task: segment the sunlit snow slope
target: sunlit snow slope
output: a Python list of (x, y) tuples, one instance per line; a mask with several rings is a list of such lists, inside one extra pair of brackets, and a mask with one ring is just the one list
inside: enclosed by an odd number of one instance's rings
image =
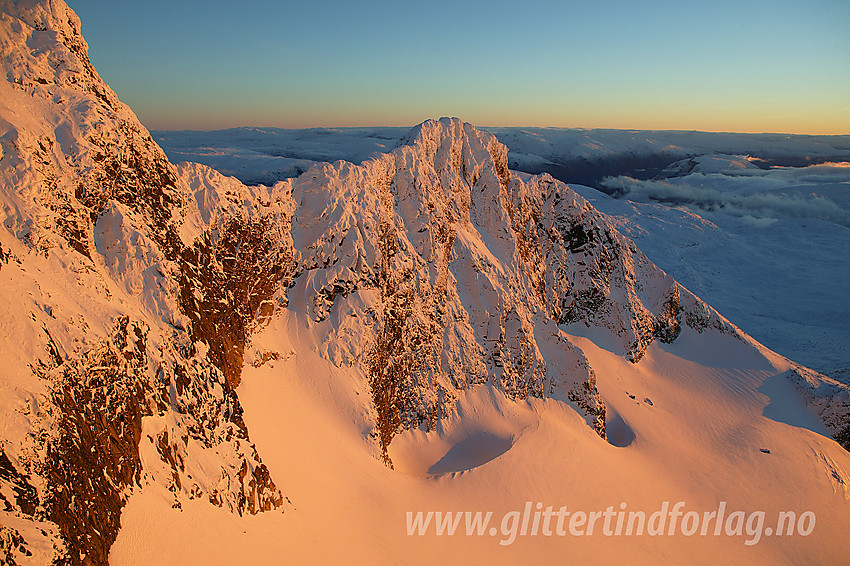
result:
[[(280, 352), (280, 359), (246, 370), (239, 394), (246, 409), (246, 421), (271, 471), (290, 495), (295, 510), (276, 516), (265, 515), (241, 519), (197, 501), (179, 513), (149, 489), (133, 497), (124, 515), (126, 522), (111, 555), (116, 564), (142, 564), (165, 561), (342, 563), (367, 564), (488, 562), (508, 565), (527, 560), (600, 564), (625, 560), (634, 564), (739, 562), (750, 564), (840, 564), (847, 552), (849, 457), (825, 433), (780, 371), (786, 366), (731, 336), (685, 330), (673, 345), (651, 345), (643, 360), (635, 365), (605, 348), (605, 339), (569, 338), (589, 356), (610, 417), (617, 415), (620, 438), (634, 437), (624, 448), (601, 441), (572, 409), (556, 399), (509, 400), (496, 386), (483, 385), (460, 394), (455, 410), (432, 431), (412, 430), (397, 436), (389, 448), (397, 470), (388, 470), (372, 453), (364, 431), (370, 430), (370, 404), (363, 371), (330, 363), (321, 346), (333, 323), (311, 324), (302, 313), (285, 312), (254, 338), (254, 352)], [(604, 536), (601, 522), (592, 536), (515, 536), (501, 529), (502, 515), (524, 509), (527, 501), (574, 511), (601, 511), (625, 503), (628, 510), (656, 511), (666, 502), (686, 501), (686, 511), (713, 512), (723, 500), (730, 511), (766, 511), (765, 526), (773, 526), (779, 510), (815, 511), (818, 525), (810, 536), (762, 537), (753, 545), (754, 535), (713, 536), (714, 524), (708, 536)], [(467, 536), (463, 521), (456, 535), (407, 536), (407, 511), (492, 511), (497, 533)], [(337, 306), (344, 311), (360, 300), (352, 295)], [(466, 457), (448, 457), (455, 447), (462, 447)]]

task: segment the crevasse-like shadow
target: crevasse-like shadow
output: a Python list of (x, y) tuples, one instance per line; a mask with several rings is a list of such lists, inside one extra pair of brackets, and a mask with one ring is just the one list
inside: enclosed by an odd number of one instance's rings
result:
[(632, 429), (625, 421), (620, 414), (613, 410), (609, 410), (606, 419), (606, 429), (608, 441), (611, 445), (618, 447), (626, 447), (632, 444), (636, 437), (635, 433)]
[(814, 432), (831, 438), (829, 432), (814, 412), (806, 406), (801, 394), (797, 390), (789, 379), (789, 372), (784, 372), (770, 377), (759, 386), (758, 391), (769, 397), (769, 403), (763, 408), (763, 415), (767, 418), (793, 426), (807, 429)]
[(509, 450), (513, 444), (512, 437), (499, 436), (486, 432), (479, 432), (462, 440), (450, 448), (448, 452), (428, 469), (428, 473), (436, 475), (467, 470), (480, 466), (500, 456)]

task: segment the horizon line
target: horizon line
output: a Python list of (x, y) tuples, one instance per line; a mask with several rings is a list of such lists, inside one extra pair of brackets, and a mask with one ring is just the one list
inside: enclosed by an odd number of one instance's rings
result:
[[(745, 131), (723, 130), (707, 130), (684, 128), (647, 128), (611, 127), (555, 126), (518, 125), (503, 126), (487, 125), (480, 125), (460, 119), (464, 122), (472, 124), (475, 128), (483, 130), (512, 129), (538, 129), (572, 131), (607, 131), (630, 132), (657, 132), (756, 135), (779, 135), (809, 137), (839, 137), (850, 136), (850, 132), (844, 133), (822, 133), (775, 131)], [(429, 120), (438, 120), (442, 118), (432, 118), (408, 125), (369, 124), (361, 125), (342, 125), (338, 126), (324, 125), (297, 127), (290, 127), (270, 125), (245, 125), (206, 129), (200, 128), (156, 128), (146, 126), (150, 132), (201, 132), (208, 133), (240, 129), (301, 131), (308, 130), (346, 130), (380, 128), (390, 129), (407, 128), (411, 129)]]

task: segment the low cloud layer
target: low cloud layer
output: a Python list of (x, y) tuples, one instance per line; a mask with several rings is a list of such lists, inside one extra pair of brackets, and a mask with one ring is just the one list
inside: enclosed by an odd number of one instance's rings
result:
[(695, 172), (684, 176), (658, 180), (639, 180), (629, 177), (610, 177), (603, 180), (603, 185), (622, 194), (624, 198), (638, 202), (653, 202), (755, 218), (809, 218), (822, 220), (850, 227), (850, 163), (828, 163), (802, 168), (748, 169), (733, 173)]

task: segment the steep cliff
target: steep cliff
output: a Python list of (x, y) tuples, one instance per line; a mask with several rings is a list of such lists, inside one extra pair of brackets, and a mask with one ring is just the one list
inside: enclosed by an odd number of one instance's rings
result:
[[(78, 18), (63, 2), (20, 2), (0, 3), (0, 56), (6, 80), (0, 84), (0, 174), (3, 186), (2, 276), (4, 289), (2, 307), (4, 353), (8, 356), (2, 385), (4, 474), (22, 489), (23, 497), (2, 493), (12, 526), (21, 536), (20, 551), (53, 554), (70, 563), (104, 563), (117, 532), (121, 509), (133, 487), (155, 481), (173, 492), (175, 506), (186, 498), (203, 498), (237, 512), (253, 513), (281, 506), (284, 500), (250, 443), (234, 388), (241, 370), (241, 351), (255, 312), (289, 270), (286, 221), (271, 202), (249, 209), (228, 202), (227, 189), (221, 187), (219, 209), (211, 206), (203, 223), (189, 225), (186, 208), (197, 208), (193, 193), (132, 113), (100, 79), (88, 59)], [(234, 250), (245, 242), (254, 251), (234, 257)], [(187, 464), (204, 460), (204, 467)]]

